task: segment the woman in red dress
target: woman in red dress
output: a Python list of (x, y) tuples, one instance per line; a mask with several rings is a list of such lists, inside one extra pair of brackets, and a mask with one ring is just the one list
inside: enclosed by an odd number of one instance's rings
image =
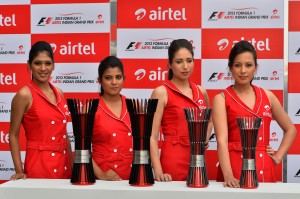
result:
[[(10, 142), (10, 147), (16, 173), (11, 178), (11, 180), (30, 178), (70, 178), (71, 172), (71, 149), (69, 140), (67, 134), (66, 126), (69, 116), (69, 110), (61, 90), (53, 86), (49, 81), (51, 74), (54, 69), (54, 62), (52, 49), (50, 45), (42, 40), (33, 45), (29, 53), (28, 65), (32, 73), (32, 79), (27, 86), (21, 88), (13, 98), (11, 108), (11, 118), (9, 134)], [(25, 157), (24, 170), (22, 165), (20, 153), (19, 134), (21, 122), (24, 128), (26, 137), (26, 155)]]
[(101, 61), (98, 70), (98, 79), (101, 86), (101, 90), (98, 109), (95, 116), (94, 126), (92, 140), (92, 153), (94, 172), (97, 179), (106, 180), (128, 180), (130, 175), (133, 149), (132, 145), (131, 126), (129, 113), (127, 112), (127, 108), (124, 96), (120, 94), (124, 81), (124, 71), (122, 62), (117, 58), (113, 56), (110, 56)]
[[(240, 134), (237, 122), (236, 117), (252, 117), (254, 116), (262, 118), (262, 123), (259, 129), (256, 151), (256, 168), (259, 182), (276, 182), (276, 178), (273, 166), (279, 164), (291, 145), (296, 135), (296, 129), (287, 115), (276, 97), (271, 91), (252, 85), (252, 81), (257, 70), (257, 57), (256, 52), (252, 44), (246, 41), (242, 41), (235, 44), (230, 53), (228, 66), (235, 81), (233, 85), (228, 87), (225, 91), (215, 96), (213, 103), (212, 115), (218, 146), (218, 154), (220, 165), (217, 178), (217, 181), (223, 181), (225, 187), (240, 187), (239, 181), (242, 167), (242, 151)], [(284, 135), (277, 153), (269, 146), (270, 124), (273, 117), (284, 131)]]
[[(193, 47), (191, 43), (184, 39), (173, 40), (168, 50), (169, 60), (169, 80), (162, 85), (154, 89), (151, 98), (159, 99), (153, 122), (152, 133), (150, 140), (150, 152), (152, 164), (154, 171), (156, 181), (182, 181), (187, 179), (189, 167), (190, 153), (190, 147), (188, 133), (188, 129), (183, 108), (187, 107), (200, 108), (205, 108), (209, 106), (209, 102), (206, 90), (202, 87), (193, 83), (189, 80), (194, 68), (194, 58)], [(159, 154), (158, 139), (160, 130), (162, 130), (163, 139), (162, 143), (161, 154)], [(207, 139), (209, 138), (212, 126), (209, 124)]]

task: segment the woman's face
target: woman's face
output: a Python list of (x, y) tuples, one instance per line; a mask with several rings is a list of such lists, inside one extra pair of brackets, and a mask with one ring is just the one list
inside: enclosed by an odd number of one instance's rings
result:
[(172, 69), (173, 73), (173, 77), (177, 78), (181, 80), (185, 80), (189, 78), (191, 75), (193, 71), (194, 67), (194, 62), (193, 57), (189, 50), (185, 48), (180, 48), (175, 54), (171, 64), (169, 67)]
[(254, 58), (252, 53), (248, 52), (244, 52), (237, 55), (234, 60), (232, 67), (231, 66), (230, 70), (235, 81), (235, 84), (245, 85), (246, 84), (250, 84), (251, 81), (254, 77), (257, 67), (255, 64)]
[(52, 60), (46, 51), (42, 51), (34, 58), (32, 62), (29, 66), (32, 72), (32, 79), (38, 83), (39, 82), (41, 83), (48, 82), (49, 79), (54, 69), (54, 64)]
[(123, 87), (124, 79), (122, 72), (118, 67), (110, 67), (108, 68), (107, 68), (103, 74), (103, 75), (100, 80), (101, 86), (102, 87), (104, 91), (103, 95), (109, 95), (113, 96), (115, 95), (119, 95)]

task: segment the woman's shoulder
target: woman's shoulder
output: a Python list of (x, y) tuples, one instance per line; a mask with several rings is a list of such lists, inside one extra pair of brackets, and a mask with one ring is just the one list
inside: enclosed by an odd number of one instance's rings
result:
[(151, 95), (151, 98), (154, 99), (154, 98), (156, 99), (160, 99), (159, 102), (163, 102), (166, 103), (168, 99), (168, 95), (166, 87), (163, 85), (156, 87), (153, 91)]
[(30, 99), (31, 101), (32, 95), (30, 89), (26, 86), (25, 86), (21, 88), (16, 94), (13, 98), (13, 102), (14, 101), (18, 103), (22, 103), (26, 102), (25, 103), (29, 101)]

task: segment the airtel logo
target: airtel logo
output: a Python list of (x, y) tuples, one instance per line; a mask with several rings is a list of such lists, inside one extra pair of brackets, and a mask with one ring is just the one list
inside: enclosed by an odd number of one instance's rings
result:
[[(149, 19), (152, 20), (163, 20), (161, 21), (168, 20), (173, 20), (177, 21), (182, 20), (187, 20), (186, 16), (186, 12), (185, 8), (183, 8), (180, 10), (174, 10), (171, 8), (166, 9), (164, 10), (160, 7), (158, 7), (157, 10), (150, 10), (149, 13)], [(141, 20), (146, 16), (147, 12), (145, 8), (140, 8), (134, 12), (137, 20)]]
[(12, 14), (11, 18), (10, 16), (8, 16), (4, 17), (1, 13), (0, 16), (0, 26), (16, 26), (15, 18), (15, 14)]
[[(78, 44), (71, 44), (73, 43), (69, 41), (67, 44), (68, 45), (63, 45), (63, 44), (59, 46), (59, 53), (62, 55), (77, 55), (75, 54), (84, 55), (88, 55), (92, 54), (95, 55), (95, 47), (94, 42), (90, 42), (92, 43), (90, 44), (83, 45), (80, 41)], [(51, 45), (53, 51), (54, 53), (57, 49), (57, 45), (54, 43), (49, 44)]]
[[(267, 38), (264, 40), (258, 40), (258, 41), (254, 38), (250, 39), (252, 40), (248, 40), (255, 48), (256, 50), (261, 51), (270, 51), (269, 42), (269, 38)], [(230, 42), (227, 38), (222, 38), (217, 42), (217, 46), (219, 46), (219, 50), (222, 51), (226, 49), (229, 46)], [(233, 47), (236, 43), (240, 41), (245, 40), (244, 36), (243, 38), (242, 36), (240, 40), (234, 40), (231, 44), (230, 46)]]
[(0, 85), (17, 85), (16, 78), (16, 73), (12, 73), (11, 75), (5, 75), (2, 73), (0, 73)]
[(266, 111), (270, 110), (270, 106), (269, 105), (265, 105), (264, 107), (266, 110)]
[[(167, 70), (163, 71), (161, 71), (161, 67), (159, 67), (158, 66), (157, 71), (153, 70), (149, 71), (149, 75), (147, 76), (150, 81), (155, 81), (157, 80), (162, 81), (160, 80), (164, 81), (166, 79), (168, 72)], [(145, 76), (146, 78), (147, 72), (145, 69), (142, 68), (137, 70), (136, 70), (134, 74), (136, 76), (136, 80), (142, 80)]]
[(5, 143), (9, 143), (9, 134), (5, 134), (2, 130), (0, 133), (0, 142), (4, 144)]

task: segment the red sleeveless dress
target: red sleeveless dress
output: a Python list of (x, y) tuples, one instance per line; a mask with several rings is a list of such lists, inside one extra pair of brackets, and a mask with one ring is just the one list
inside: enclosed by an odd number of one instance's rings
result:
[(24, 170), (28, 178), (49, 178), (66, 179), (71, 177), (71, 171), (69, 159), (69, 155), (67, 151), (67, 134), (66, 125), (70, 115), (66, 101), (60, 94), (53, 85), (49, 83), (56, 96), (56, 104), (52, 104), (40, 89), (39, 89), (32, 80), (28, 85), (32, 95), (32, 105), (28, 112), (24, 114), (22, 122), (26, 136), (26, 152)]
[[(272, 119), (272, 113), (270, 107), (270, 103), (268, 98), (265, 92), (262, 88), (252, 85), (256, 95), (256, 100), (255, 105), (253, 109), (251, 109), (245, 104), (240, 99), (230, 86), (224, 91), (225, 97), (225, 102), (227, 114), (228, 132), (228, 145), (232, 170), (235, 178), (240, 179), (240, 177), (242, 166), (242, 151), (240, 133), (238, 125), (235, 117), (247, 117), (256, 116), (262, 118), (262, 123), (259, 130), (257, 142), (256, 155), (256, 169), (258, 177), (258, 182), (276, 182), (276, 178), (274, 168), (274, 163), (273, 161), (266, 152), (266, 148), (269, 144), (270, 128), (270, 123)], [(218, 169), (217, 181), (224, 181), (220, 165)]]
[(190, 81), (190, 86), (192, 89), (193, 95), (193, 99), (191, 99), (180, 92), (178, 88), (170, 81), (167, 81), (164, 85), (167, 91), (168, 97), (168, 101), (165, 107), (162, 119), (161, 126), (163, 138), (162, 145), (161, 154), (160, 161), (161, 159), (162, 168), (164, 173), (168, 173), (172, 176), (172, 180), (177, 181), (185, 181), (187, 178), (189, 168), (190, 154), (190, 147), (188, 133), (188, 128), (183, 108), (189, 107), (192, 108), (206, 108), (206, 103), (203, 95), (197, 85), (191, 82)]

